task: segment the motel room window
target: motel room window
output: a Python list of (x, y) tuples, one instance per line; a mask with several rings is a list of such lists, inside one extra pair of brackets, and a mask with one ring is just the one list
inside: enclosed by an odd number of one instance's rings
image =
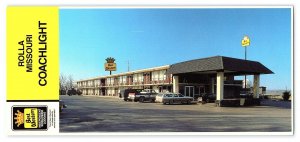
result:
[(159, 71), (154, 71), (152, 76), (152, 80), (155, 81), (157, 81), (159, 77)]
[(166, 80), (166, 70), (162, 70), (161, 72), (160, 70), (160, 75), (159, 80)]
[(155, 76), (156, 72), (154, 72), (156, 71), (152, 72), (151, 80), (154, 81), (155, 81)]
[(139, 74), (139, 81), (143, 82), (144, 76), (143, 78), (143, 74)]
[(114, 83), (114, 79), (112, 78), (110, 78), (111, 82), (112, 85)]
[(199, 86), (195, 86), (195, 91), (194, 89), (195, 93), (196, 94), (200, 94), (199, 91)]
[(126, 83), (127, 76), (123, 76), (123, 83)]
[(122, 83), (122, 76), (117, 77), (119, 78), (119, 83)]
[(138, 78), (138, 74), (134, 74), (133, 77), (133, 82), (137, 82)]
[(167, 76), (166, 74), (166, 70), (164, 70), (163, 75), (163, 80), (166, 80)]
[(113, 79), (111, 78), (109, 78), (109, 83), (112, 84), (113, 84)]
[(159, 93), (162, 92), (163, 92), (163, 87), (161, 86), (159, 86)]

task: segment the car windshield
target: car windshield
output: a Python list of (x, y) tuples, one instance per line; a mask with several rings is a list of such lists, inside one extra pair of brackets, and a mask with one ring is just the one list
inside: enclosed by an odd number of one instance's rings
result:
[(178, 97), (178, 94), (174, 94), (174, 97)]
[(180, 94), (179, 93), (179, 97), (184, 97), (184, 95)]
[(172, 97), (172, 94), (167, 94), (164, 96), (168, 97)]

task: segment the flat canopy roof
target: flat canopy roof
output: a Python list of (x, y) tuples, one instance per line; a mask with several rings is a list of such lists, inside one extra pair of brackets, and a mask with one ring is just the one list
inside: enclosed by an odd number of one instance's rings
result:
[(273, 72), (269, 69), (260, 63), (260, 62), (241, 59), (227, 57), (221, 56), (213, 56), (215, 57), (211, 57), (193, 60), (178, 63), (174, 64), (171, 65), (167, 72), (169, 74), (193, 73), (197, 73), (195, 72), (202, 73), (200, 72), (207, 73), (214, 73), (219, 71), (223, 71), (226, 73), (231, 73), (236, 75), (243, 74), (273, 74)]

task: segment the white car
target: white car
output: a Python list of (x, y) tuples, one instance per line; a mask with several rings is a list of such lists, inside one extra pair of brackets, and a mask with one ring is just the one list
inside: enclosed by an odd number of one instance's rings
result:
[(162, 98), (163, 100), (164, 95), (167, 95), (165, 94), (158, 94), (156, 97), (155, 102), (162, 103)]
[(173, 104), (177, 103), (184, 104), (184, 103), (189, 104), (193, 101), (193, 97), (185, 96), (179, 93), (162, 93), (164, 94), (159, 94), (156, 96), (156, 100), (155, 101), (160, 103), (167, 104)]

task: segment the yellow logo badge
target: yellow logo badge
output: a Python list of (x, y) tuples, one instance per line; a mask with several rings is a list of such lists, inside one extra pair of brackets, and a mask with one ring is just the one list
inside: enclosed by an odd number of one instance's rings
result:
[(242, 45), (243, 47), (251, 45), (250, 44), (250, 40), (248, 36), (244, 36), (244, 38), (242, 40)]

